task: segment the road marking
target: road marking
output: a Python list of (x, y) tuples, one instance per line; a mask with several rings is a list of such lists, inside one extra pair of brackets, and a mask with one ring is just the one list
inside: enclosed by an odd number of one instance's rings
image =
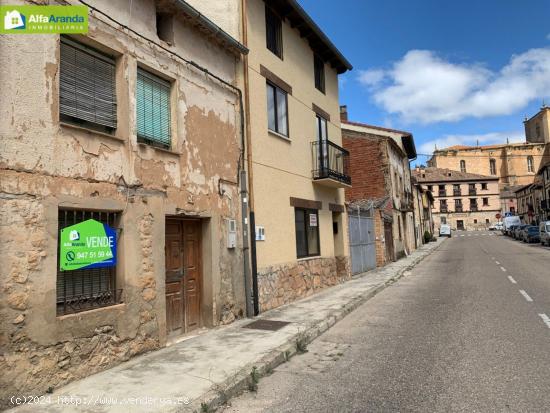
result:
[(517, 284), (516, 280), (511, 276), (508, 276), (508, 280), (509, 279), (511, 283), (516, 284)]
[(508, 271), (503, 267), (501, 265), (500, 269), (504, 272)]
[(496, 264), (499, 265), (500, 265), (500, 262), (499, 261), (495, 261)]
[(550, 327), (550, 316), (549, 318), (546, 314), (542, 313), (543, 314), (539, 314), (539, 315), (542, 319), (545, 324), (546, 324), (549, 329)]
[(464, 235), (460, 235), (460, 237), (464, 237)]
[(519, 290), (519, 292), (523, 295), (526, 300), (526, 301), (531, 302), (533, 302), (533, 299), (523, 290)]

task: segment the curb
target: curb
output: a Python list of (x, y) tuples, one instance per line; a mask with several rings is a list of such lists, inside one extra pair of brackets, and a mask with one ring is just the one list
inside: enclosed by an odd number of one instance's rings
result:
[(398, 270), (396, 274), (388, 279), (383, 283), (369, 290), (348, 302), (326, 319), (308, 326), (305, 331), (299, 332), (290, 338), (287, 342), (268, 353), (256, 362), (248, 364), (241, 368), (239, 372), (218, 385), (214, 385), (212, 389), (183, 409), (182, 412), (214, 412), (232, 398), (237, 396), (245, 391), (256, 387), (259, 378), (270, 375), (273, 369), (286, 362), (293, 356), (301, 353), (298, 348), (301, 345), (306, 345), (310, 343), (354, 310), (397, 281), (413, 268), (439, 248), (446, 241), (444, 240), (424, 255), (418, 257), (409, 265)]

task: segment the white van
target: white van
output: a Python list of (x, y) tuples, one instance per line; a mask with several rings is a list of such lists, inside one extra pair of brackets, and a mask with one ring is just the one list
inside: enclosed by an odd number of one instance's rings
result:
[(520, 216), (509, 216), (504, 218), (503, 223), (503, 228), (502, 230), (504, 234), (509, 234), (510, 227), (516, 225), (514, 226), (518, 226), (521, 225), (521, 221), (519, 217)]
[(540, 233), (540, 241), (542, 245), (546, 245), (550, 246), (550, 221), (544, 221), (546, 222), (541, 222), (539, 227)]
[(439, 231), (439, 235), (440, 237), (444, 236), (451, 237), (451, 226), (447, 224), (441, 224), (440, 230)]

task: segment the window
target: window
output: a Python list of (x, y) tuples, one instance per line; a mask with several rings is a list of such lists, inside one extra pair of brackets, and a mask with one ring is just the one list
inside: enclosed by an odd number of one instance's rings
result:
[(321, 255), (320, 254), (318, 216), (318, 211), (313, 209), (295, 208), (295, 221), (297, 257), (301, 258)]
[(483, 206), (489, 206), (489, 198), (485, 197), (481, 199), (483, 200)]
[(441, 222), (441, 224), (447, 224), (447, 218), (442, 216), (441, 218), (440, 216)]
[(283, 57), (282, 29), (282, 23), (281, 19), (273, 10), (266, 6), (265, 12), (266, 20), (266, 45), (269, 50), (282, 59)]
[(157, 36), (162, 40), (171, 45), (174, 43), (173, 18), (173, 14), (163, 13), (156, 13), (156, 26)]
[(60, 63), (60, 120), (110, 133), (116, 129), (117, 123), (117, 111), (115, 85), (115, 62), (113, 58), (91, 48), (62, 36), (61, 40)]
[(169, 82), (142, 69), (138, 68), (137, 77), (136, 104), (136, 111), (137, 133), (138, 141), (157, 146), (167, 148), (171, 148), (171, 129), (170, 125), (171, 121), (170, 106), (170, 84)]
[(319, 56), (315, 55), (314, 56), (314, 75), (315, 85), (316, 89), (317, 89), (323, 93), (325, 93), (325, 79), (324, 66), (324, 62)]
[(492, 175), (496, 175), (496, 160), (494, 159), (490, 159), (490, 174)]
[(483, 190), (487, 190), (488, 188), (488, 184), (486, 183), (481, 183), (481, 189)]
[[(59, 250), (58, 248), (57, 267), (56, 306), (58, 315), (80, 312), (96, 308), (113, 305), (121, 302), (122, 289), (117, 289), (116, 276), (116, 267), (105, 267), (67, 271), (60, 271)], [(115, 228), (117, 227), (120, 215), (118, 212), (79, 210), (59, 210), (58, 217), (58, 237), (63, 228), (74, 225), (89, 219), (94, 219)]]
[(401, 223), (401, 218), (398, 214), (398, 230), (399, 240), (403, 239), (402, 238)]
[(433, 185), (428, 185), (427, 187), (428, 191), (432, 192), (433, 190)]
[(319, 141), (323, 141), (328, 139), (328, 135), (327, 120), (321, 116), (320, 115), (316, 115), (316, 140)]
[(460, 163), (460, 168), (461, 172), (466, 173), (466, 164), (465, 160), (461, 160)]
[(533, 156), (528, 156), (527, 159), (527, 164), (528, 172), (534, 172)]
[(490, 221), (487, 217), (485, 220), (486, 225), (487, 224), (491, 223), (490, 222)]
[(474, 219), (474, 224), (477, 224), (478, 223), (477, 219)]
[(288, 137), (288, 106), (287, 93), (278, 87), (268, 82), (267, 84), (267, 100), (268, 122), (268, 129), (284, 136)]

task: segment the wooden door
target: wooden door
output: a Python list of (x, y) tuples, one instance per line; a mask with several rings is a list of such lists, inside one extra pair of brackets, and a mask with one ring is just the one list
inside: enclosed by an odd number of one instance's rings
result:
[(386, 249), (386, 258), (387, 262), (395, 260), (394, 255), (394, 246), (393, 233), (392, 224), (387, 222), (384, 222), (384, 233)]
[(168, 334), (179, 334), (188, 332), (200, 326), (201, 267), (200, 242), (200, 222), (171, 219), (167, 219), (166, 224), (165, 246), (166, 268), (166, 322)]

